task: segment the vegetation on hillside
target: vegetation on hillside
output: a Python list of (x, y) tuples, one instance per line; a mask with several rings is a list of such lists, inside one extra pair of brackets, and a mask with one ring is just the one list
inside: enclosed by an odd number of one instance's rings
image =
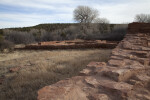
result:
[(32, 28), (34, 27), (27, 28), (29, 30), (25, 31), (26, 28), (6, 29), (3, 29), (3, 33), (5, 37), (5, 39), (12, 42), (16, 44), (20, 44), (24, 43), (25, 44), (37, 42), (46, 41), (50, 41), (59, 40), (57, 41), (65, 40), (82, 39), (91, 40), (98, 39), (115, 40), (113, 41), (120, 40), (121, 40), (125, 34), (126, 33), (127, 25), (123, 24), (118, 25), (110, 24), (94, 23), (90, 23), (92, 24), (73, 24), (75, 25), (69, 24), (60, 24), (56, 26), (58, 27), (50, 27), (54, 25), (52, 24), (45, 24), (47, 27), (43, 28), (44, 27), (44, 24), (41, 25), (35, 26), (37, 28)]

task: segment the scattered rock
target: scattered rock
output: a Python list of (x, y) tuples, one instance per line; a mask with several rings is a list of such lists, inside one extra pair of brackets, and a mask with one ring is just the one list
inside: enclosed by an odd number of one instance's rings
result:
[(13, 67), (9, 69), (9, 72), (16, 72), (20, 70), (20, 67)]
[(65, 80), (63, 80), (51, 86), (47, 86), (38, 91), (38, 100), (88, 100), (87, 95), (82, 89), (83, 88), (82, 84), (84, 84), (79, 80), (83, 80), (82, 79), (81, 77), (75, 77), (75, 78), (68, 80), (63, 81)]
[(129, 69), (122, 69), (124, 68), (120, 69), (115, 68), (111, 69), (105, 70), (103, 72), (103, 75), (108, 77), (116, 81), (125, 81), (129, 79), (133, 74), (133, 72)]
[(93, 85), (94, 87), (98, 87), (96, 86), (100, 87), (101, 86), (105, 88), (106, 89), (112, 91), (110, 90), (115, 90), (123, 93), (127, 93), (131, 91), (133, 87), (132, 85), (122, 82), (116, 82), (108, 79), (102, 78), (96, 78), (95, 80), (95, 77), (87, 77), (85, 80), (87, 83)]
[(81, 71), (80, 71), (79, 75), (83, 76), (90, 75), (92, 72), (93, 71), (87, 68), (85, 69), (84, 69)]
[(108, 62), (110, 66), (123, 67), (125, 64), (126, 63), (122, 60), (114, 60), (112, 59), (108, 61)]
[(9, 72), (17, 72), (21, 69), (28, 67), (26, 66), (21, 66), (17, 67), (13, 67), (9, 68)]

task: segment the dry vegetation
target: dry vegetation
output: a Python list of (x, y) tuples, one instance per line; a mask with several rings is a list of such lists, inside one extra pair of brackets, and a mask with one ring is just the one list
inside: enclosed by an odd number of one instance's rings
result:
[[(1, 86), (0, 84), (0, 96), (1, 100), (35, 100), (37, 96), (37, 90), (43, 87), (44, 86), (52, 84), (60, 80), (77, 75), (78, 75), (79, 71), (86, 67), (87, 64), (91, 61), (107, 61), (111, 52), (111, 50), (105, 49), (89, 49), (87, 50), (65, 50), (45, 51), (16, 51), (12, 53), (6, 54), (0, 54), (0, 77), (5, 77), (5, 80)], [(23, 69), (22, 69), (17, 72), (10, 73), (8, 68), (16, 67), (18, 66), (24, 66)]]

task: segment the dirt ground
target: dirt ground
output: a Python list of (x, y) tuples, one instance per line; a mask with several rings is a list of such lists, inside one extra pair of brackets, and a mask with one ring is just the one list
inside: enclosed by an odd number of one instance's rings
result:
[[(85, 50), (55, 50), (47, 51), (49, 50), (37, 51), (15, 51), (11, 53), (0, 54), (0, 79), (4, 79), (4, 80), (0, 86), (0, 96), (1, 100), (36, 100), (37, 96), (37, 90), (43, 87), (44, 86), (52, 84), (60, 80), (71, 77), (75, 75), (78, 75), (79, 71), (80, 71), (85, 68), (87, 64), (91, 61), (100, 61), (107, 62), (111, 53), (111, 49), (87, 49)], [(19, 67), (20, 69), (14, 72), (10, 72), (11, 67), (12, 68), (17, 68)]]

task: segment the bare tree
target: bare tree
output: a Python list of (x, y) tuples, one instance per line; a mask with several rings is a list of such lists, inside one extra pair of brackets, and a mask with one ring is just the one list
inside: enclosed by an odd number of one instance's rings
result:
[(138, 22), (150, 23), (150, 14), (137, 14), (135, 18), (135, 21)]
[(7, 30), (4, 31), (5, 37), (5, 39), (12, 42), (16, 44), (26, 44), (31, 43), (35, 41), (33, 34), (27, 32), (15, 31), (7, 29)]
[(99, 16), (99, 12), (97, 10), (87, 6), (78, 6), (74, 11), (74, 17), (75, 21), (79, 22), (80, 23), (89, 23), (93, 22), (93, 20), (97, 18)]
[(109, 24), (109, 20), (105, 18), (98, 18), (94, 20), (94, 23), (98, 23), (105, 24)]
[(98, 18), (94, 20), (94, 23), (96, 23), (98, 28), (101, 33), (108, 33), (110, 30), (110, 25), (109, 27), (110, 23), (109, 25), (109, 20), (105, 18)]

